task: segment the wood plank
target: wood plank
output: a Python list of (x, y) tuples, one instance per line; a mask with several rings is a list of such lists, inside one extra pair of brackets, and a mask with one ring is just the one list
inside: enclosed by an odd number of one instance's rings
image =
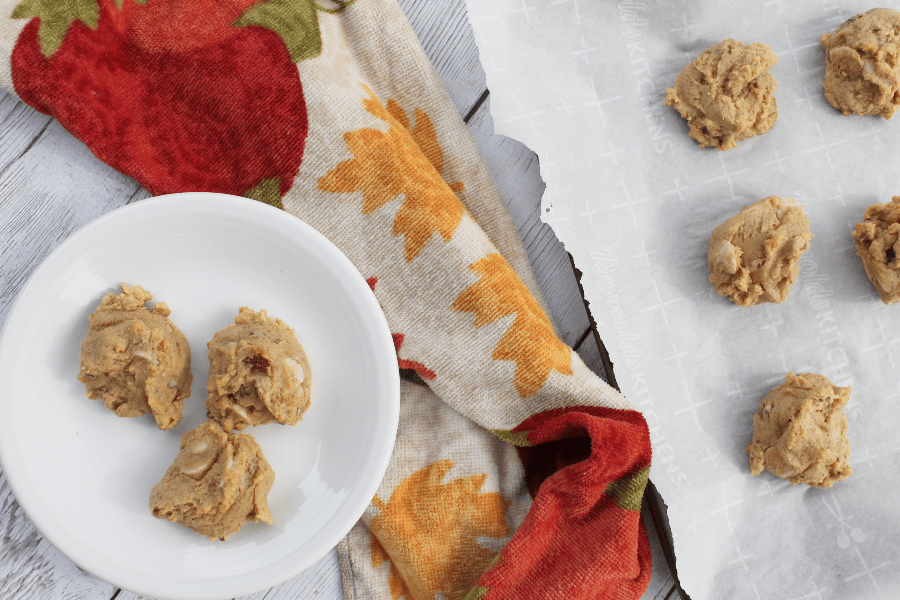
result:
[(38, 113), (7, 92), (0, 90), (0, 173), (4, 172), (13, 162), (21, 156), (49, 125), (52, 120), (49, 116)]
[(641, 513), (649, 539), (653, 565), (650, 582), (647, 589), (642, 597), (643, 600), (677, 600), (677, 587), (665, 557), (664, 547), (655, 529), (648, 498), (645, 496)]
[(268, 590), (242, 597), (238, 600), (282, 600), (305, 598), (316, 598), (316, 600), (342, 599), (344, 595), (337, 550), (332, 551), (301, 574), (287, 581)]
[[(63, 239), (88, 222), (118, 206), (134, 195), (138, 187), (134, 181), (101, 164), (85, 146), (76, 140), (52, 119), (31, 109), (7, 93), (0, 95), (0, 202), (3, 208), (0, 214), (0, 320), (2, 324), (14, 298), (34, 269)], [(18, 505), (5, 478), (0, 475), (0, 531), (4, 532), (0, 542), (0, 599), (66, 598), (99, 600), (111, 598), (117, 588), (82, 571), (48, 542), (37, 530)]]
[(4, 209), (0, 215), (0, 296), (0, 322), (4, 321), (11, 304), (30, 274), (57, 245), (77, 229), (130, 200), (141, 189), (136, 182), (98, 161), (85, 145), (74, 138), (54, 120), (47, 124), (45, 116), (26, 107), (20, 111), (15, 123), (21, 132), (30, 131), (40, 135), (29, 141), (24, 134), (16, 141), (26, 151), (0, 172), (0, 198), (4, 199)]
[(443, 85), (461, 117), (466, 117), (487, 89), (484, 72), (481, 66), (473, 31), (468, 21), (465, 0), (398, 0), (400, 5), (436, 71)]
[(677, 600), (690, 600), (686, 592), (681, 588), (677, 575), (674, 549), (671, 530), (668, 520), (666, 506), (661, 496), (653, 483), (649, 481), (643, 500), (642, 513), (652, 543), (654, 536), (659, 542), (659, 547), (653, 551), (654, 568), (667, 574), (670, 587), (665, 596), (666, 599)]
[(65, 598), (75, 600), (109, 599), (115, 591), (115, 587), (84, 572), (52, 546), (37, 530), (16, 501), (4, 476), (0, 470), (0, 542), (0, 597), (4, 600), (30, 600), (46, 598)]
[[(316, 598), (316, 600), (341, 600), (344, 596), (339, 564), (336, 551), (332, 550), (324, 557), (312, 565), (302, 573), (280, 584), (259, 592), (238, 597), (234, 600), (284, 600), (306, 598)], [(154, 600), (151, 598), (136, 594), (127, 590), (121, 590), (114, 600)]]

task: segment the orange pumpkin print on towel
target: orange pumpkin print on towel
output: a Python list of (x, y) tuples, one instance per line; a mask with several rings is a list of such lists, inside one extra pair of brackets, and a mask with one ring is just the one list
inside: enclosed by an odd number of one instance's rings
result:
[(431, 598), (440, 593), (448, 600), (462, 600), (495, 558), (496, 553), (480, 545), (476, 540), (483, 537), (500, 539), (510, 535), (510, 528), (504, 517), (510, 503), (497, 492), (478, 493), (486, 478), (484, 473), (441, 482), (453, 466), (453, 462), (445, 459), (437, 461), (414, 473), (397, 486), (387, 503), (376, 496), (372, 503), (381, 511), (368, 524), (372, 533), (371, 550), (373, 567), (380, 565), (389, 557), (391, 561), (389, 584), (393, 600), (405, 595), (408, 600)]
[(388, 131), (366, 128), (345, 133), (343, 137), (354, 158), (344, 161), (328, 172), (318, 183), (318, 189), (334, 193), (363, 192), (362, 211), (366, 216), (404, 193), (405, 198), (394, 220), (392, 235), (404, 235), (405, 257), (408, 262), (416, 258), (436, 231), (446, 241), (450, 240), (466, 210), (454, 193), (463, 189), (463, 183), (448, 185), (441, 176), (443, 169), (443, 158), (432, 123), (423, 111), (414, 109), (415, 127), (410, 129), (410, 123), (403, 110), (394, 100), (389, 100), (386, 109), (372, 91), (366, 88), (370, 96), (362, 104), (368, 112), (387, 123)]
[(515, 318), (496, 346), (492, 355), (493, 360), (512, 360), (516, 362), (514, 384), (519, 395), (524, 398), (536, 392), (543, 386), (553, 369), (567, 376), (572, 374), (571, 359), (571, 349), (556, 336), (550, 321), (537, 301), (503, 257), (495, 252), (471, 265), (470, 269), (481, 276), (480, 280), (461, 293), (450, 307), (455, 311), (475, 313), (474, 327), (481, 327), (513, 314)]
[[(408, 587), (394, 564), (390, 562), (390, 568), (388, 578), (388, 583), (392, 600), (397, 600), (401, 598), (412, 600), (413, 597), (410, 592)], [(390, 558), (376, 537), (370, 534), (370, 548), (372, 567), (377, 568), (386, 561), (390, 561)]]

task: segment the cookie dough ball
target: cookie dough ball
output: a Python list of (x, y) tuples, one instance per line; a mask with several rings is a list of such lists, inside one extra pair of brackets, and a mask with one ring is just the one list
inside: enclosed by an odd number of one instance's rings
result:
[(773, 95), (777, 82), (768, 71), (778, 60), (767, 44), (755, 43), (748, 46), (729, 38), (705, 51), (677, 76), (675, 86), (666, 91), (666, 105), (674, 107), (687, 121), (690, 129), (689, 135), (703, 147), (709, 146), (724, 150), (736, 147), (736, 142), (764, 133), (770, 129), (777, 118), (776, 101)]
[(745, 307), (768, 302), (781, 303), (786, 299), (799, 271), (798, 263), (813, 236), (809, 229), (809, 222), (800, 205), (793, 199), (770, 196), (748, 206), (713, 230), (708, 246), (708, 265), (711, 273), (709, 279), (718, 293)]
[(894, 304), (900, 300), (900, 239), (900, 196), (894, 196), (891, 203), (870, 205), (865, 211), (863, 220), (857, 224), (852, 234), (855, 239), (856, 251), (862, 262), (868, 277), (874, 285), (882, 301), (886, 304)]
[(242, 306), (233, 324), (218, 332), (208, 344), (210, 367), (207, 384), (208, 398), (206, 404), (208, 417), (219, 421), (227, 432), (274, 421), (284, 424), (297, 425), (310, 403), (311, 372), (307, 357), (293, 330), (279, 319), (268, 318), (265, 310), (257, 312)]
[(218, 423), (207, 422), (182, 436), (179, 453), (161, 480), (151, 491), (149, 505), (154, 517), (179, 523), (211, 539), (223, 539), (239, 530), (246, 521), (258, 520), (272, 525), (273, 520), (267, 504), (267, 496), (273, 484), (275, 475), (257, 443), (250, 435), (234, 433), (226, 434)]
[(844, 114), (879, 115), (889, 120), (900, 105), (900, 12), (892, 9), (876, 8), (856, 16), (844, 23), (833, 33), (821, 35), (820, 42), (825, 51), (825, 76), (823, 85), (826, 97), (830, 104)]
[(763, 399), (753, 420), (753, 443), (747, 447), (752, 475), (759, 475), (765, 469), (782, 478), (788, 479), (792, 484), (805, 483), (814, 487), (829, 487), (850, 475), (852, 470), (848, 463), (851, 448), (847, 437), (848, 419), (842, 408), (848, 404), (851, 388), (834, 386), (826, 377), (812, 373), (795, 374), (791, 372), (786, 377), (784, 383), (776, 387)]
[(89, 330), (81, 345), (81, 369), (77, 379), (85, 384), (87, 398), (102, 400), (107, 407), (121, 417), (134, 417), (151, 412), (159, 428), (165, 431), (175, 426), (181, 418), (183, 400), (191, 395), (190, 349), (185, 336), (168, 319), (170, 311), (165, 302), (159, 302), (150, 311), (143, 304), (152, 299), (152, 295), (139, 286), (128, 286), (123, 283), (121, 295), (107, 294), (89, 319)]

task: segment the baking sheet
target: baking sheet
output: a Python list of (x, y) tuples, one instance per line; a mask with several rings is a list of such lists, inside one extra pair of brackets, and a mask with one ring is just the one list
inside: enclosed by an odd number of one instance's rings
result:
[[(654, 452), (651, 477), (668, 505), (680, 582), (692, 599), (859, 599), (900, 597), (900, 440), (895, 432), (900, 419), (900, 306), (883, 306), (854, 252), (851, 231), (867, 206), (900, 195), (900, 118), (844, 116), (829, 106), (822, 92), (824, 54), (818, 37), (871, 5), (857, 2), (805, 1), (699, 1), (469, 0), (468, 8), (488, 80), (495, 131), (524, 142), (538, 154), (547, 188), (541, 211), (584, 272), (584, 289), (624, 394), (643, 412), (650, 428)], [(752, 435), (752, 418), (760, 399), (790, 371), (822, 373), (838, 385), (853, 387), (848, 412), (854, 474), (829, 490), (792, 485), (769, 474), (750, 476), (746, 450)], [(770, 44), (779, 61), (770, 71), (777, 80), (778, 121), (770, 131), (726, 152), (701, 148), (687, 136), (687, 124), (663, 101), (678, 72), (704, 50), (726, 38)], [(800, 276), (784, 304), (741, 308), (715, 293), (708, 281), (706, 249), (711, 229), (746, 205), (771, 194), (796, 198), (809, 217), (814, 238), (800, 265)]]

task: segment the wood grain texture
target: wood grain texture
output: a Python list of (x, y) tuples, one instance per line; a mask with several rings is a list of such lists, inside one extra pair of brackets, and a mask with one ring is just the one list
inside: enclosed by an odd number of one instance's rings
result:
[[(234, 600), (283, 600), (294, 599), (338, 600), (343, 598), (343, 589), (336, 551), (332, 550), (329, 554), (318, 561), (302, 573), (280, 584), (259, 592), (238, 597)], [(146, 596), (138, 595), (126, 590), (121, 590), (114, 600), (155, 600)]]
[(0, 597), (4, 600), (37, 600), (63, 598), (74, 600), (95, 600), (110, 598), (115, 591), (115, 587), (86, 573), (66, 558), (39, 533), (14, 498), (5, 477), (0, 471), (0, 545)]
[[(0, 97), (0, 239), (0, 322), (4, 322), (11, 304), (26, 280), (41, 261), (63, 240), (80, 227), (121, 204), (135, 193), (136, 183), (99, 162), (89, 150), (48, 117), (34, 111), (5, 92)], [(15, 501), (5, 477), (0, 477), (0, 579), (0, 599), (80, 598), (95, 600), (110, 598), (116, 591), (115, 587), (84, 572), (58, 551), (40, 534)]]
[(440, 80), (460, 115), (465, 118), (487, 90), (484, 72), (480, 64), (478, 51), (474, 38), (474, 33), (468, 21), (465, 2), (461, 0), (397, 0), (436, 71)]
[(268, 590), (242, 597), (238, 600), (281, 600), (307, 598), (324, 599), (343, 599), (343, 588), (337, 552), (333, 549), (329, 554), (298, 576)]
[(671, 572), (666, 565), (665, 554), (663, 546), (655, 531), (649, 505), (649, 500), (645, 497), (642, 507), (642, 518), (647, 531), (650, 543), (653, 565), (650, 583), (647, 590), (643, 596), (644, 600), (660, 600), (665, 599), (676, 600), (672, 593), (675, 586)]
[[(62, 241), (75, 231), (100, 216), (128, 202), (140, 189), (136, 182), (100, 162), (84, 145), (69, 134), (55, 121), (46, 121), (46, 117), (26, 107), (16, 106), (12, 112), (18, 115), (14, 122), (16, 129), (2, 129), (2, 136), (9, 134), (14, 145), (24, 147), (0, 172), (0, 194), (3, 204), (0, 220), (0, 319), (4, 320), (12, 302), (26, 280), (41, 261)], [(27, 139), (27, 132), (34, 132), (34, 138)]]
[(4, 173), (12, 163), (21, 157), (48, 126), (53, 118), (37, 113), (13, 96), (5, 92), (0, 92), (0, 148), (0, 176)]

